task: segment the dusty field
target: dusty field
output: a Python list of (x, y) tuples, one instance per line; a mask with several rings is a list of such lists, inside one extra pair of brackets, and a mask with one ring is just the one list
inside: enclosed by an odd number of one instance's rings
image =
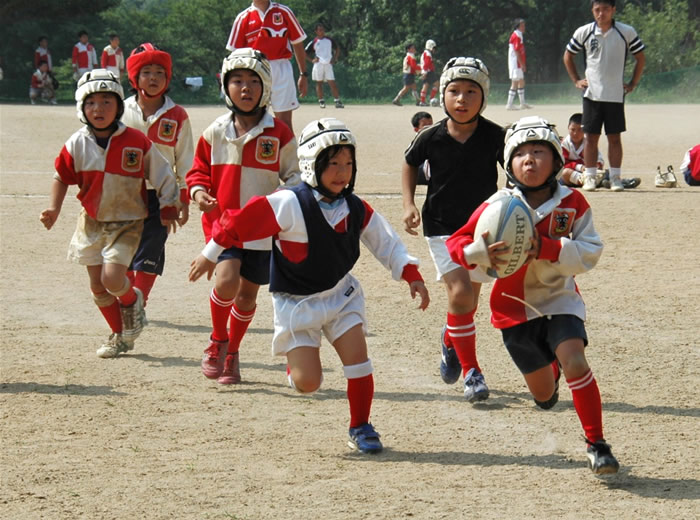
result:
[[(602, 191), (588, 195), (606, 248), (598, 268), (578, 279), (589, 308), (589, 359), (602, 391), (606, 435), (622, 465), (619, 476), (597, 480), (586, 467), (582, 432), (565, 384), (558, 405), (549, 413), (535, 408), (496, 331), (489, 326), (486, 287), (477, 317), (479, 357), (493, 396), (477, 407), (463, 401), (460, 384), (445, 386), (438, 376), (438, 337), (447, 306), (423, 239), (403, 235), (409, 249), (420, 258), (433, 300), (427, 312), (416, 311), (405, 284), (395, 283), (366, 250), (355, 270), (367, 294), (376, 389), (372, 418), (387, 448), (379, 456), (360, 456), (346, 448), (347, 406), (342, 368), (331, 347), (324, 343), (325, 383), (316, 396), (299, 396), (287, 388), (283, 360), (270, 356), (271, 308), (268, 295), (261, 291), (258, 312), (241, 349), (243, 385), (222, 387), (200, 375), (199, 360), (209, 332), (208, 282), (187, 283), (186, 270), (203, 243), (196, 209), (191, 222), (168, 241), (166, 275), (157, 282), (147, 309), (150, 323), (132, 353), (115, 360), (101, 360), (93, 354), (108, 330), (91, 300), (85, 269), (64, 260), (80, 205), (72, 188), (56, 227), (48, 233), (37, 221), (46, 205), (54, 156), (78, 124), (73, 107), (0, 106), (1, 314), (0, 435), (1, 519), (255, 519), (654, 518), (700, 518), (700, 346), (698, 339), (700, 190), (686, 187), (665, 191), (652, 187), (656, 165), (679, 165), (684, 151), (697, 142), (700, 105), (629, 106), (623, 175), (643, 177), (640, 188), (620, 194)], [(403, 152), (413, 134), (409, 123), (414, 107), (348, 106), (344, 111), (305, 106), (294, 115), (297, 133), (307, 121), (322, 115), (340, 115), (358, 135), (359, 180), (356, 188), (400, 230), (399, 170)], [(575, 106), (543, 106), (527, 112), (554, 120), (563, 131)], [(190, 108), (196, 137), (223, 108)], [(504, 125), (519, 114), (490, 106), (484, 115)]]

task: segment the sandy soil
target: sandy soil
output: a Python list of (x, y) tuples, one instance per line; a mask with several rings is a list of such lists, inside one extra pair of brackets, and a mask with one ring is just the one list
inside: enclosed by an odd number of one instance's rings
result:
[[(447, 305), (423, 239), (401, 233), (410, 251), (420, 257), (433, 301), (427, 312), (417, 311), (405, 285), (396, 283), (366, 250), (355, 270), (366, 291), (371, 333), (368, 342), (375, 369), (376, 392), (372, 418), (387, 448), (379, 456), (360, 456), (346, 448), (347, 406), (342, 366), (327, 343), (322, 350), (326, 381), (315, 396), (296, 395), (286, 385), (283, 360), (270, 356), (271, 310), (268, 294), (260, 292), (258, 312), (241, 349), (243, 384), (225, 388), (201, 376), (198, 362), (209, 332), (208, 282), (187, 283), (188, 264), (203, 245), (197, 216), (168, 242), (166, 272), (156, 285), (147, 309), (150, 323), (132, 353), (114, 360), (101, 360), (93, 354), (108, 332), (90, 297), (85, 269), (64, 260), (80, 205), (72, 188), (56, 227), (47, 233), (37, 219), (46, 205), (54, 158), (78, 124), (73, 107), (0, 106), (1, 320), (0, 430), (1, 464), (0, 517), (10, 519), (120, 519), (124, 518), (274, 519), (633, 518), (698, 518), (700, 514), (700, 384), (698, 322), (700, 242), (696, 239), (700, 190), (684, 186), (669, 191), (653, 188), (655, 166), (679, 165), (684, 151), (696, 143), (700, 105), (630, 105), (627, 109), (629, 131), (624, 135), (625, 175), (642, 177), (641, 187), (620, 194), (602, 190), (588, 195), (606, 248), (598, 267), (578, 280), (589, 309), (589, 358), (603, 395), (606, 435), (623, 467), (617, 477), (597, 480), (586, 467), (582, 432), (565, 384), (558, 405), (550, 413), (537, 409), (488, 318), (487, 288), (477, 318), (479, 357), (493, 396), (477, 407), (463, 401), (460, 384), (445, 386), (438, 375), (438, 338)], [(296, 129), (317, 116), (341, 116), (359, 138), (359, 192), (399, 230), (401, 210), (399, 174), (403, 151), (413, 135), (409, 120), (415, 107), (349, 106), (344, 111), (308, 105), (294, 115)], [(224, 109), (220, 107), (193, 107), (189, 109), (196, 137)], [(545, 116), (564, 129), (573, 106), (541, 106), (527, 113)], [(519, 115), (492, 105), (484, 115), (504, 125)]]

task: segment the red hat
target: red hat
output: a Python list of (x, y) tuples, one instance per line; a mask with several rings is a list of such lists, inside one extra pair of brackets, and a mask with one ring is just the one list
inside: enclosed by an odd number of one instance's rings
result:
[[(170, 54), (161, 50), (156, 46), (150, 43), (143, 43), (132, 51), (126, 63), (127, 71), (130, 84), (144, 97), (159, 97), (167, 90), (172, 76), (172, 62)], [(141, 69), (145, 66), (152, 64), (161, 65), (165, 69), (166, 77), (166, 84), (163, 90), (154, 96), (149, 96), (143, 90), (138, 88), (138, 76)]]

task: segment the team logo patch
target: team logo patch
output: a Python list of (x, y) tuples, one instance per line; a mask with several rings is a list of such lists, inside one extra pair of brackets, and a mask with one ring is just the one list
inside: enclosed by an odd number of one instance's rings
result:
[(592, 37), (590, 43), (590, 54), (592, 55), (596, 54), (599, 48), (599, 41), (594, 37)]
[(283, 24), (283, 17), (281, 13), (273, 13), (272, 21), (274, 25), (279, 25)]
[(552, 216), (550, 222), (550, 237), (562, 237), (567, 236), (571, 233), (576, 213), (575, 209), (563, 209), (557, 208), (552, 212)]
[(267, 136), (262, 136), (257, 138), (256, 147), (256, 160), (261, 163), (268, 164), (276, 163), (278, 160), (280, 146), (280, 142), (278, 138)]
[(141, 171), (142, 167), (143, 155), (143, 150), (138, 148), (134, 148), (124, 147), (122, 154), (122, 166), (123, 170), (130, 172), (136, 172)]
[(164, 118), (160, 120), (158, 130), (158, 138), (165, 142), (170, 142), (175, 140), (178, 125), (177, 121)]

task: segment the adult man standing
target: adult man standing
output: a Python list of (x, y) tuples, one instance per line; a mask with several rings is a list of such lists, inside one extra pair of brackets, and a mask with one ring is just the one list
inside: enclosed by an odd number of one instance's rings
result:
[[(612, 191), (624, 191), (621, 176), (622, 151), (621, 133), (626, 130), (624, 107), (624, 96), (633, 91), (639, 83), (645, 63), (644, 46), (633, 27), (614, 21), (615, 0), (591, 0), (594, 21), (578, 28), (567, 45), (563, 58), (568, 74), (578, 89), (583, 90), (583, 127), (585, 135), (584, 157), (585, 175), (583, 190), (596, 191), (595, 179), (599, 137), (604, 123), (608, 144), (608, 158), (610, 166), (610, 187)], [(629, 83), (624, 83), (624, 67), (628, 51), (632, 54), (636, 61), (632, 78)], [(580, 78), (573, 58), (582, 49), (585, 53), (586, 61), (585, 78)]]
[(297, 84), (301, 98), (306, 95), (308, 86), (305, 52), (303, 43), (306, 35), (291, 9), (281, 4), (267, 0), (253, 0), (252, 5), (236, 16), (226, 47), (230, 52), (239, 48), (250, 47), (263, 52), (270, 62), (272, 75), (272, 90), (271, 105), (277, 118), (282, 119), (293, 132), (292, 119), (292, 111), (299, 107), (290, 59), (294, 53), (300, 73)]
[(509, 77), (511, 80), (511, 84), (508, 95), (506, 110), (517, 110), (513, 105), (516, 93), (518, 94), (520, 103), (519, 109), (533, 108), (525, 102), (525, 81), (524, 76), (526, 69), (526, 56), (524, 42), (525, 20), (521, 18), (515, 20), (514, 30), (509, 39), (508, 57)]

